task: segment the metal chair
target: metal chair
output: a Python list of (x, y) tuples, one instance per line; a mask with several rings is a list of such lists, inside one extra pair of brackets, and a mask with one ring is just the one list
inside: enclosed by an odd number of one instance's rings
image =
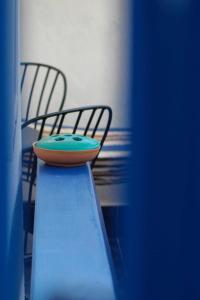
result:
[[(98, 139), (100, 142), (100, 151), (108, 133), (110, 126), (112, 118), (112, 111), (110, 107), (101, 105), (103, 106), (92, 106), (70, 109), (41, 116), (29, 120), (22, 125), (22, 130), (30, 126), (34, 131), (34, 133), (37, 132), (37, 140), (38, 140), (45, 136), (62, 133), (77, 133), (94, 138)], [(24, 221), (25, 219), (24, 225), (26, 234), (25, 235), (25, 252), (27, 247), (27, 242), (28, 232), (31, 233), (33, 232), (33, 220), (34, 208), (33, 189), (35, 185), (37, 164), (37, 159), (33, 152), (31, 146), (24, 155), (24, 156), (28, 154), (29, 156), (28, 160), (23, 159), (23, 167), (27, 169), (25, 173), (26, 175), (24, 181), (28, 182), (28, 199), (25, 206)], [(93, 168), (97, 159), (98, 154), (91, 163), (91, 167)]]
[(21, 84), (22, 104), (22, 121), (25, 122), (30, 119), (45, 114), (49, 113), (53, 111), (62, 111), (65, 101), (67, 92), (67, 81), (64, 73), (59, 69), (49, 65), (40, 63), (26, 62), (21, 62)]

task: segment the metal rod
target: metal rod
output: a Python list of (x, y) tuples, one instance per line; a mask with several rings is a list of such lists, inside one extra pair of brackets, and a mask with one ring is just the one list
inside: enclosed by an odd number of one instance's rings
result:
[(54, 80), (51, 90), (48, 101), (47, 100), (47, 105), (45, 111), (45, 115), (48, 111), (50, 103), (54, 90), (56, 84), (59, 74), (59, 72), (57, 72), (57, 73)]
[(33, 92), (37, 77), (39, 69), (39, 66), (37, 66), (36, 71), (34, 77), (34, 78), (31, 89), (29, 96), (29, 98), (27, 108), (26, 116), (26, 120), (28, 120), (29, 113), (31, 101)]
[(50, 72), (50, 68), (48, 68), (46, 74), (44, 81), (42, 90), (40, 96), (37, 109), (36, 114), (37, 117), (39, 114), (41, 104), (44, 92), (47, 82), (48, 77)]
[(78, 117), (75, 124), (73, 131), (73, 134), (75, 134), (78, 127), (78, 125), (80, 121), (81, 116), (83, 112), (84, 111), (80, 110), (78, 116)]

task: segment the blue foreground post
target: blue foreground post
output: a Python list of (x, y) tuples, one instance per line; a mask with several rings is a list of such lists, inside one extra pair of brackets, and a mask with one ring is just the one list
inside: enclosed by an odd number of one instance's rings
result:
[(18, 84), (18, 66), (19, 62), (18, 57), (18, 0), (4, 0), (0, 2), (0, 35), (1, 39), (0, 56), (0, 139), (1, 143), (0, 150), (0, 299), (5, 300), (18, 300), (24, 299), (23, 284), (23, 242), (22, 219), (21, 184), (21, 126), (20, 113), (21, 109), (20, 102)]
[(74, 299), (79, 300), (83, 299), (92, 300), (115, 300), (115, 295), (112, 266), (109, 249), (106, 238), (103, 221), (99, 205), (96, 196), (92, 177), (89, 165), (71, 168), (51, 167), (40, 163), (38, 168), (37, 183), (34, 236), (32, 272), (31, 300), (41, 300)]
[(129, 239), (133, 242), (128, 246), (131, 251), (129, 264), (131, 267), (129, 279), (132, 294), (126, 299), (142, 300), (200, 300), (200, 240), (199, 236), (200, 228), (200, 39), (199, 35), (200, 21), (200, 0), (194, 0), (158, 0), (135, 0), (134, 15), (134, 91), (132, 116), (134, 133), (133, 146), (134, 152), (134, 163), (131, 170), (132, 174), (130, 194), (132, 204), (131, 219), (129, 223)]

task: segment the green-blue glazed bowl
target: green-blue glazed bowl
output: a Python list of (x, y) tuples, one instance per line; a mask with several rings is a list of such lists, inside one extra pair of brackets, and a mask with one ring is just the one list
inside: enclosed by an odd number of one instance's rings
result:
[(81, 165), (88, 161), (93, 160), (97, 155), (99, 151), (100, 147), (100, 142), (95, 139), (81, 135), (73, 134), (58, 134), (47, 137), (43, 138), (33, 144), (33, 148), (36, 155), (45, 162), (50, 165), (65, 166), (70, 166)]

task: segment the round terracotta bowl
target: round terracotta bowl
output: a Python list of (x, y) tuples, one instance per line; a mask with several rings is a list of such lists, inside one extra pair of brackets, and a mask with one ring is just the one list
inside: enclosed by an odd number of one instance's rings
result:
[(100, 148), (100, 144), (97, 140), (87, 137), (79, 135), (71, 134), (60, 134), (58, 135), (53, 135), (42, 139), (37, 142), (33, 143), (33, 149), (37, 157), (44, 161), (49, 165), (70, 167), (71, 166), (77, 166), (82, 165), (88, 161), (92, 160), (96, 157), (98, 153)]

